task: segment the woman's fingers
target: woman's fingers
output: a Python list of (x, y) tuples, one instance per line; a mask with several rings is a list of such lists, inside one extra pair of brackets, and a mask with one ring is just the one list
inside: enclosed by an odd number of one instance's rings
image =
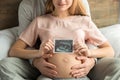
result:
[(74, 44), (74, 49), (75, 51), (74, 52), (79, 55), (84, 56), (88, 56), (88, 49), (87, 45), (82, 43), (80, 43), (76, 44), (78, 43)]
[(45, 44), (45, 48), (46, 47), (50, 49), (53, 49), (54, 46), (53, 43), (48, 42), (48, 43)]
[(47, 41), (42, 43), (41, 47), (42, 47), (43, 52), (47, 53), (52, 50), (53, 50), (54, 46), (53, 42), (51, 41), (53, 40), (49, 40)]

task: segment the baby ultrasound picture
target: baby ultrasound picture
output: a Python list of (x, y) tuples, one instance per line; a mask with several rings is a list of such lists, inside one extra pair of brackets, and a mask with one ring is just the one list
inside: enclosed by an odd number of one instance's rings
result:
[(55, 45), (54, 52), (73, 52), (73, 40), (55, 40)]

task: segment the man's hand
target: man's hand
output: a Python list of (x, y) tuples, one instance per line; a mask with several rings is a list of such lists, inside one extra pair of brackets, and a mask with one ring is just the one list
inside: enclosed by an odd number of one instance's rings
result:
[(82, 56), (76, 57), (77, 60), (82, 61), (82, 64), (80, 65), (76, 65), (72, 66), (72, 70), (70, 74), (74, 77), (76, 78), (81, 77), (82, 77), (86, 76), (93, 67), (95, 64), (95, 62), (93, 58), (89, 58)]
[(87, 45), (83, 43), (77, 42), (74, 44), (74, 53), (75, 53), (81, 56), (91, 57), (92, 55), (91, 51), (89, 50)]
[(41, 73), (42, 74), (46, 76), (51, 77), (51, 78), (56, 76), (57, 72), (55, 70), (56, 66), (52, 64), (47, 62), (46, 59), (41, 57), (42, 58), (34, 59), (33, 64)]

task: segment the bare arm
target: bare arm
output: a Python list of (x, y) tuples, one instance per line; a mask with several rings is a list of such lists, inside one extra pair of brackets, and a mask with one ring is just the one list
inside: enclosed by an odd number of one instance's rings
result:
[(104, 42), (103, 44), (98, 46), (98, 48), (94, 49), (88, 49), (87, 45), (82, 43), (79, 43), (75, 44), (75, 48), (73, 49), (75, 49), (75, 53), (76, 53), (82, 56), (86, 56), (92, 58), (96, 58), (109, 57), (113, 57), (114, 55), (114, 51), (110, 44), (108, 43), (110, 42)]
[(39, 50), (29, 50), (25, 48), (28, 46), (24, 41), (23, 41), (19, 39), (20, 40), (17, 40), (10, 50), (9, 55), (9, 56), (22, 58), (25, 59), (29, 59), (34, 58), (41, 57), (41, 53), (42, 54)]
[(99, 48), (90, 50), (91, 54), (90, 57), (100, 58), (105, 57), (113, 57), (114, 55), (114, 51), (110, 44), (107, 42), (105, 42), (105, 43), (97, 47)]

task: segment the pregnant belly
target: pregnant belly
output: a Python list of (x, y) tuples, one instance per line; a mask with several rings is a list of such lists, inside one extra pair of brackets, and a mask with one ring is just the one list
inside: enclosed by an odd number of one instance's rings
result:
[(73, 77), (70, 75), (71, 69), (72, 66), (77, 64), (81, 64), (81, 61), (79, 61), (75, 59), (76, 55), (74, 54), (65, 54), (61, 53), (60, 55), (60, 53), (56, 54), (56, 53), (52, 56), (54, 57), (49, 58), (48, 61), (53, 64), (56, 65), (57, 69), (56, 67), (56, 70), (58, 73), (56, 78), (69, 78)]

